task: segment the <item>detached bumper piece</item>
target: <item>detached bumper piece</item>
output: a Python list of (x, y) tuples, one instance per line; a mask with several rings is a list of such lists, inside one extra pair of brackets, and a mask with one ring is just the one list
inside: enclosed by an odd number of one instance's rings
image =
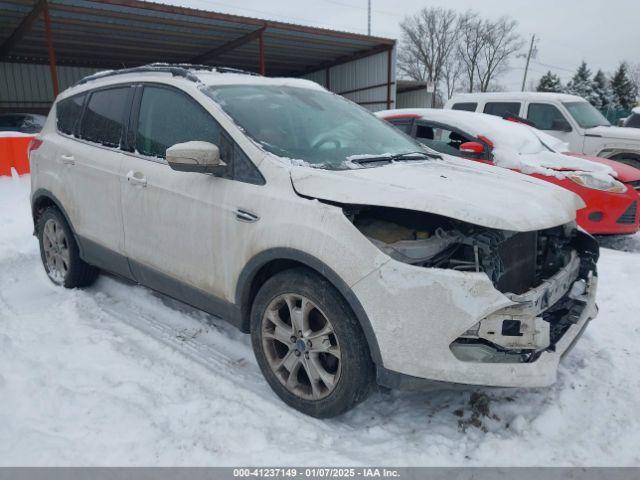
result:
[(593, 307), (597, 280), (591, 269), (585, 274), (585, 268), (575, 250), (568, 264), (538, 287), (520, 295), (507, 294), (513, 304), (487, 316), (458, 338), (450, 346), (451, 351), (458, 360), (465, 362), (490, 363), (533, 363), (545, 352), (556, 352), (558, 345), (571, 327), (580, 324), (579, 331), (593, 315), (587, 311), (589, 305)]

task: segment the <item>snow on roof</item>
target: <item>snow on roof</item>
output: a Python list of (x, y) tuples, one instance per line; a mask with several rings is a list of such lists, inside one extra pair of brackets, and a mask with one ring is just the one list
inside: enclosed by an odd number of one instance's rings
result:
[(458, 102), (456, 101), (487, 100), (505, 100), (522, 101), (527, 100), (536, 101), (549, 100), (572, 101), (586, 101), (581, 97), (574, 95), (561, 93), (543, 92), (483, 92), (478, 93), (463, 93), (457, 94), (446, 103)]
[(636, 107), (632, 109), (632, 113), (636, 114), (640, 114), (640, 106), (639, 106), (637, 107)]
[(212, 71), (197, 71), (195, 73), (200, 81), (207, 86), (222, 85), (251, 85), (274, 86), (289, 86), (317, 90), (325, 90), (322, 86), (312, 81), (298, 78), (280, 77), (267, 77), (237, 73), (220, 72)]
[(581, 158), (562, 154), (568, 151), (568, 145), (549, 135), (525, 124), (508, 121), (496, 116), (480, 113), (452, 110), (428, 109), (398, 109), (377, 112), (376, 115), (383, 118), (399, 115), (414, 116), (456, 128), (473, 137), (485, 137), (494, 144), (493, 155), (495, 164), (504, 168), (515, 169), (527, 174), (535, 173), (564, 179), (566, 171), (584, 171), (606, 180), (607, 176), (615, 177), (616, 173), (611, 167)]

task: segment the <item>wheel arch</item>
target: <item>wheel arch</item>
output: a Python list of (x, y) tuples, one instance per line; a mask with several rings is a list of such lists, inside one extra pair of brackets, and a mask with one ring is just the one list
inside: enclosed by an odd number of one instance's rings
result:
[(241, 331), (248, 333), (249, 331), (251, 305), (261, 285), (270, 277), (282, 271), (301, 266), (311, 269), (331, 283), (338, 291), (347, 303), (356, 317), (364, 333), (372, 359), (376, 365), (383, 365), (377, 340), (368, 317), (363, 307), (349, 286), (342, 280), (338, 274), (320, 260), (309, 254), (295, 249), (285, 248), (274, 248), (255, 255), (246, 265), (239, 276), (236, 289), (235, 302), (240, 309), (241, 319)]
[(81, 258), (82, 256), (82, 244), (78, 241), (78, 237), (67, 213), (62, 204), (56, 196), (48, 190), (40, 188), (34, 192), (31, 197), (31, 211), (34, 224), (34, 235), (37, 233), (35, 229), (39, 217), (46, 208), (51, 207), (58, 209), (63, 216), (72, 233), (80, 251)]

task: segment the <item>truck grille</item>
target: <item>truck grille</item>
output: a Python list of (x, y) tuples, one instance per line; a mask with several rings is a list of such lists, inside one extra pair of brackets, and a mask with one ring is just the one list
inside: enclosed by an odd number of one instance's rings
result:
[(634, 201), (627, 209), (618, 219), (615, 223), (622, 224), (632, 224), (636, 223), (637, 211), (637, 201)]

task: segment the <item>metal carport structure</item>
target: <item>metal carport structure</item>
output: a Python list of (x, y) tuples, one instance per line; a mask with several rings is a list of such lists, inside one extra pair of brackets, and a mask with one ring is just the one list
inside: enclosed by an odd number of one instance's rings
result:
[(373, 110), (391, 108), (395, 102), (395, 40), (344, 32), (137, 0), (0, 0), (0, 110), (46, 110), (57, 93), (83, 76), (102, 69), (129, 67), (155, 62), (183, 63), (187, 62), (235, 67), (272, 76), (292, 76), (308, 78)]

